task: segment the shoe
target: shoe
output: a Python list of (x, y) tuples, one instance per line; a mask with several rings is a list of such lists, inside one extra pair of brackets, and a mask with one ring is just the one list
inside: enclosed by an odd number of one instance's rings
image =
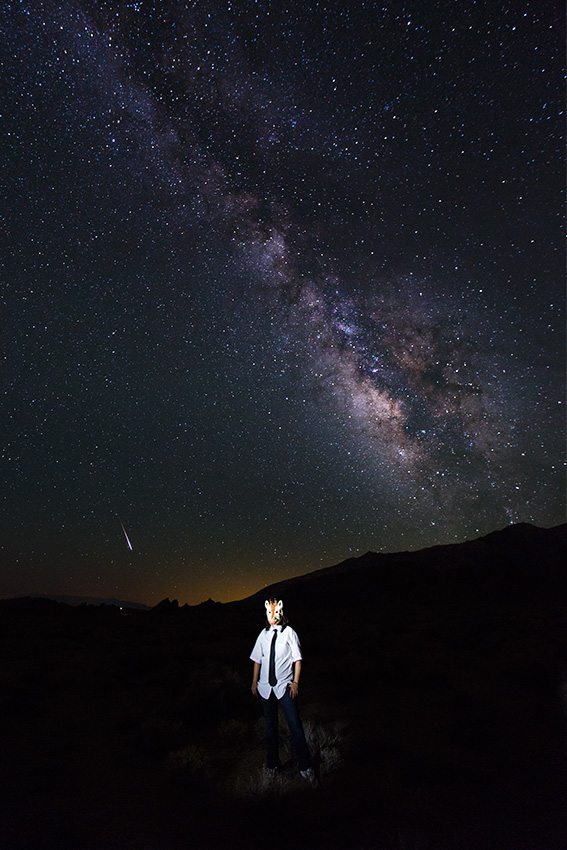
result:
[(300, 771), (300, 774), (302, 778), (309, 782), (310, 785), (314, 786), (318, 783), (313, 769), (308, 767), (308, 769)]

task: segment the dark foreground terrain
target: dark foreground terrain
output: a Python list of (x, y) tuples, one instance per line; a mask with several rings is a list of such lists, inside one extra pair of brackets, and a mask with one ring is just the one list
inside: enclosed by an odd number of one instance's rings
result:
[[(185, 848), (240, 850), (265, 846), (342, 850), (559, 850), (567, 848), (565, 715), (567, 695), (566, 528), (543, 530), (522, 524), (474, 542), (404, 555), (368, 556), (279, 585), (240, 603), (180, 607), (167, 601), (148, 611), (69, 605), (38, 599), (0, 601), (1, 692), (0, 850), (174, 850)], [(249, 651), (263, 622), (263, 598), (271, 591), (283, 597), (288, 617), (301, 637), (304, 654), (300, 707), (321, 779), (318, 789), (301, 784), (293, 771), (273, 780), (263, 773), (261, 708), (251, 695)]]

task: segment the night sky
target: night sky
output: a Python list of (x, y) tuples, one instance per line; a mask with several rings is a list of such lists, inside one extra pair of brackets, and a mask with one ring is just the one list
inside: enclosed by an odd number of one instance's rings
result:
[(167, 596), (186, 602), (239, 599), (268, 584), (370, 551), (397, 551), (474, 538), (517, 521), (549, 526), (565, 521), (563, 165), (563, 3), (458, 0), (343, 2), (223, 0), (57, 3), (7, 0), (0, 11), (2, 31), (2, 361), (0, 597), (45, 592), (122, 598), (152, 604)]

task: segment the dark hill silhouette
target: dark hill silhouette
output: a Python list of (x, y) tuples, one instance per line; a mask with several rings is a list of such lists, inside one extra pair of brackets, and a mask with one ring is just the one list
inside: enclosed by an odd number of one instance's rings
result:
[(26, 604), (26, 600), (37, 599), (60, 603), (74, 607), (87, 605), (92, 606), (111, 606), (119, 608), (124, 608), (136, 610), (149, 610), (150, 606), (140, 603), (116, 599), (117, 598), (103, 598), (84, 596), (61, 595), (44, 593), (42, 594), (31, 594), (27, 596), (17, 597), (15, 598), (22, 601)]
[(478, 601), (485, 603), (544, 597), (567, 591), (567, 523), (547, 529), (521, 522), (477, 539), (460, 543), (436, 546), (417, 551), (386, 554), (368, 552), (360, 557), (350, 558), (336, 565), (272, 584), (239, 602), (229, 604), (245, 607), (257, 607), (260, 601), (269, 597), (282, 597), (295, 608), (318, 603), (343, 606), (360, 605), (363, 599), (372, 599), (374, 605), (390, 604), (396, 597), (411, 600), (472, 604)]

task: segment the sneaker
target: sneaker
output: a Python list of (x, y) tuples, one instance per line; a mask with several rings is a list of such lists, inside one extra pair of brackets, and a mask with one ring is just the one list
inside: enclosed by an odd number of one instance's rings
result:
[(313, 768), (308, 768), (308, 769), (300, 771), (300, 774), (302, 778), (309, 782), (310, 785), (315, 786), (317, 783), (316, 777)]

